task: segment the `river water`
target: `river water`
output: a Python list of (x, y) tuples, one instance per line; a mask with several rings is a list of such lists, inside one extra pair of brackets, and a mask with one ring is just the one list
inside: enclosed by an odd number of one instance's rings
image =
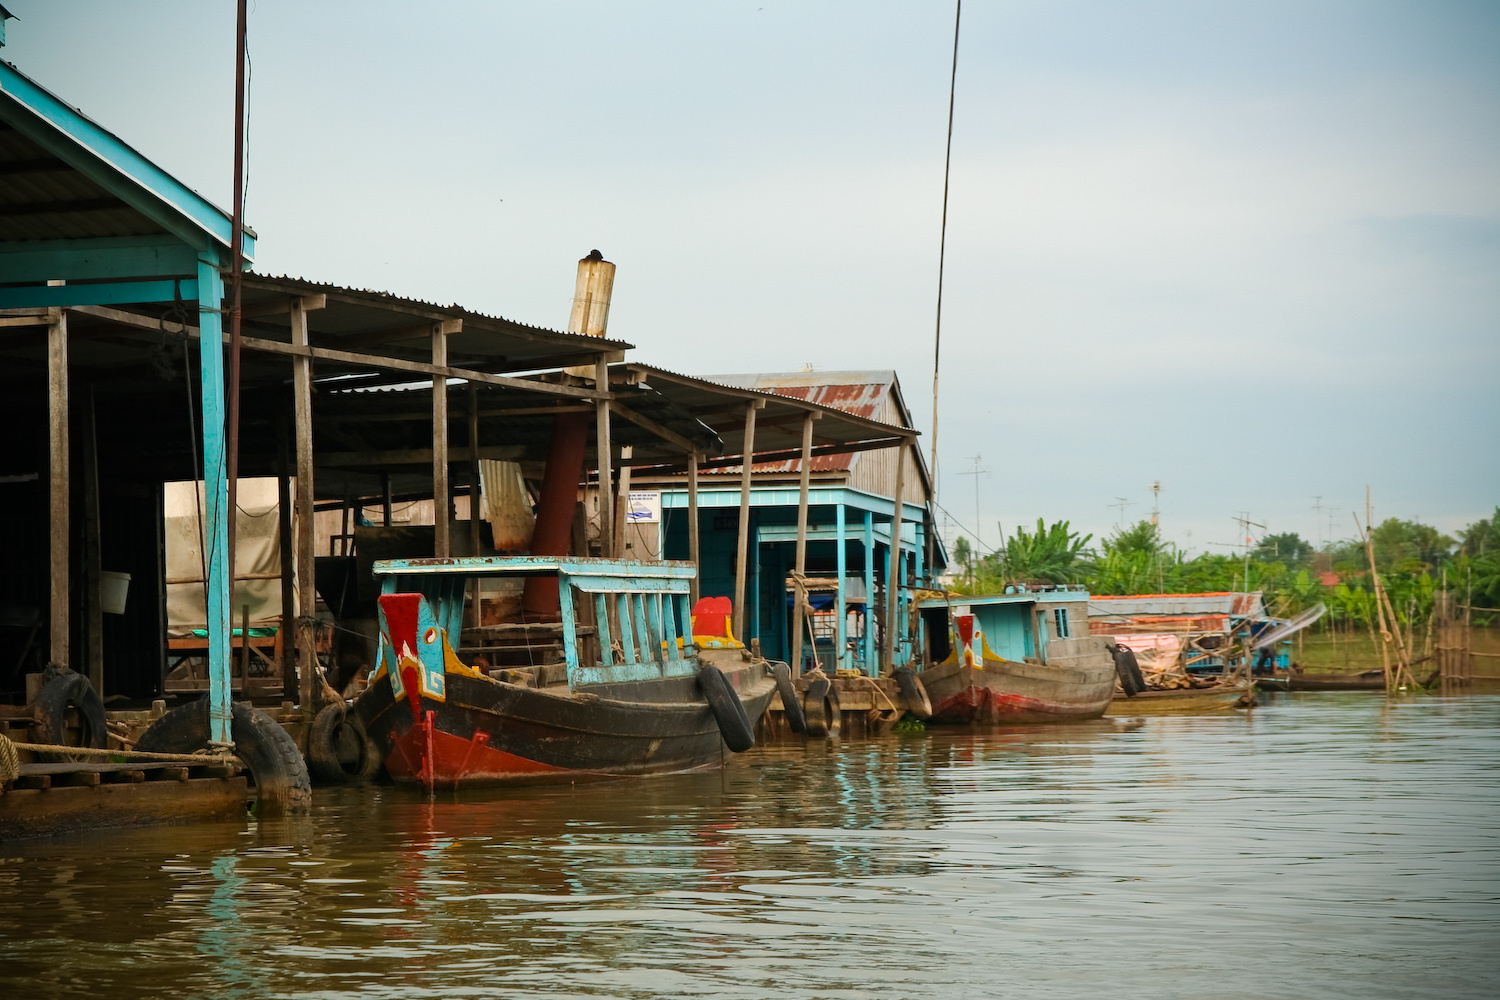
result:
[(1387, 702), (1379, 693), (1283, 695), (1253, 713), (1112, 720), (1066, 727), (932, 732), (834, 744), (784, 744), (752, 749), (718, 772), (580, 786), (440, 797), (435, 803), (394, 787), (318, 791), (314, 816), (288, 822), (174, 827), (0, 846), (0, 997), (860, 998), (865, 997), (1492, 997), (1500, 994), (1500, 696)]

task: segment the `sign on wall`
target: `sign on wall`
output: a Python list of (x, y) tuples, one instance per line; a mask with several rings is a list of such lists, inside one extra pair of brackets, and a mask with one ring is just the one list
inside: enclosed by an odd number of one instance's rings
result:
[(629, 502), (627, 512), (627, 521), (631, 523), (661, 523), (661, 491), (630, 491), (629, 496)]

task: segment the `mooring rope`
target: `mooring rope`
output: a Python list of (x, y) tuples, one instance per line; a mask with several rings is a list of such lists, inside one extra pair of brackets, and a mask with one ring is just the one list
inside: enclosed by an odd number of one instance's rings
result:
[(89, 757), (102, 757), (106, 758), (123, 757), (154, 761), (201, 764), (216, 763), (245, 766), (240, 759), (217, 748), (192, 754), (180, 753), (163, 753), (133, 750), (84, 747), (55, 744), (37, 744), (13, 741), (0, 734), (0, 773), (6, 773), (6, 760), (15, 760), (19, 767), (19, 761), (15, 751), (28, 751), (36, 753), (65, 753)]
[(16, 779), (19, 775), (19, 759), (15, 744), (5, 734), (0, 734), (0, 786)]

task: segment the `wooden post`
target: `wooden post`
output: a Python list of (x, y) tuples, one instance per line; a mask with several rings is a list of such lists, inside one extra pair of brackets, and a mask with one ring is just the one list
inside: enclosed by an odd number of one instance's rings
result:
[(755, 400), (747, 404), (742, 451), (742, 470), (737, 549), (735, 593), (733, 611), (733, 629), (735, 638), (746, 643), (745, 622), (745, 604), (747, 573), (749, 553), (749, 521), (756, 414), (764, 405), (764, 400)]
[(698, 481), (698, 472), (699, 452), (695, 449), (688, 454), (688, 538), (689, 560), (697, 569), (690, 586), (690, 594), (693, 605), (697, 604), (701, 594), (700, 582), (703, 573), (700, 557), (700, 539)]
[[(432, 381), (432, 407), (433, 453), (432, 478), (434, 501), (434, 558), (447, 558), (451, 556), (450, 537), (450, 513), (451, 493), (449, 481), (447, 378), (443, 375), (436, 375)], [(432, 365), (442, 367), (447, 366), (447, 335), (443, 323), (433, 325), (431, 340)]]
[(807, 593), (805, 584), (808, 513), (813, 422), (817, 415), (810, 410), (804, 416), (803, 421), (799, 479), (799, 499), (795, 556), (794, 584), (793, 632), (791, 646), (791, 669), (794, 675), (802, 673), (803, 659), (802, 655), (804, 622)]
[[(311, 358), (294, 355), (293, 366), (294, 396), (294, 426), (296, 461), (296, 542), (295, 571), (297, 583), (297, 616), (296, 642), (298, 669), (298, 696), (303, 722), (310, 724), (314, 716), (314, 676), (318, 668), (315, 631), (316, 601), (315, 576), (316, 542), (312, 411), (311, 407), (312, 385)], [(292, 341), (295, 346), (308, 346), (309, 341), (306, 311), (301, 300), (293, 300), (290, 313)]]
[(295, 702), (297, 698), (297, 673), (295, 663), (296, 648), (295, 643), (296, 630), (293, 522), (287, 434), (285, 419), (277, 421), (278, 554), (280, 571), (281, 622), (278, 634), (279, 661), (284, 699)]
[(847, 630), (846, 579), (847, 569), (846, 533), (846, 509), (841, 492), (835, 511), (836, 577), (835, 608), (836, 608), (834, 669), (844, 669), (847, 665)]
[(861, 645), (862, 667), (867, 674), (874, 676), (878, 673), (877, 658), (877, 648), (875, 644), (875, 578), (874, 574), (875, 560), (874, 513), (866, 509), (863, 516), (865, 610), (864, 615), (864, 627)]
[(893, 671), (896, 639), (901, 626), (897, 620), (898, 594), (900, 586), (900, 544), (904, 511), (903, 495), (904, 489), (904, 467), (906, 463), (906, 446), (904, 442), (897, 450), (896, 468), (893, 500), (894, 504), (886, 582), (885, 605), (885, 618), (883, 634), (881, 672), (888, 675)]
[[(598, 499), (600, 551), (602, 556), (609, 557), (614, 551), (613, 525), (614, 515), (612, 480), (612, 449), (608, 398), (602, 398), (596, 401), (596, 449), (598, 469)], [(595, 364), (595, 387), (602, 392), (608, 391), (608, 364), (602, 354)]]
[[(480, 524), (482, 497), (482, 480), (480, 460), (479, 425), (479, 405), (477, 383), (469, 382), (468, 387), (468, 430), (470, 489), (469, 500), (469, 538), (471, 555), (480, 555), (481, 534)], [(476, 583), (475, 598), (476, 625), (478, 592)]]
[(97, 426), (94, 388), (89, 385), (85, 402), (85, 428), (81, 451), (84, 510), (83, 564), (86, 617), (86, 638), (87, 670), (90, 682), (99, 696), (103, 698), (103, 611), (100, 601), (100, 591), (102, 571), (101, 505), (97, 460)]
[(382, 473), (383, 507), (383, 522), (385, 527), (392, 527), (393, 517), (393, 505), (391, 476), (388, 470)]
[(620, 459), (618, 489), (615, 504), (614, 538), (616, 547), (615, 558), (624, 558), (627, 534), (626, 529), (629, 523), (628, 513), (633, 453), (633, 447), (623, 446), (620, 450)]
[(60, 308), (48, 309), (48, 390), (50, 501), (49, 522), (50, 544), (50, 660), (64, 667), (69, 666), (70, 642), (69, 516), (70, 480), (69, 455), (68, 342), (66, 313)]

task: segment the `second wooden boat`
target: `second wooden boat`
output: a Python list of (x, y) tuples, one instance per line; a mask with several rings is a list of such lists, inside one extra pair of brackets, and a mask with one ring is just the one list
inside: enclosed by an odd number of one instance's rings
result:
[[(1036, 591), (1019, 590), (1002, 596), (962, 598), (964, 605), (945, 600), (924, 602), (921, 609), (934, 656), (919, 676), (933, 705), (933, 720), (940, 723), (1043, 723), (1096, 718), (1103, 714), (1115, 690), (1116, 666), (1102, 638), (1071, 633), (1075, 627), (1086, 627), (1088, 593), (1067, 588)], [(948, 642), (934, 642), (939, 628)]]
[(1195, 714), (1253, 707), (1256, 701), (1256, 693), (1253, 686), (1242, 682), (1198, 688), (1183, 688), (1143, 691), (1130, 698), (1118, 693), (1110, 703), (1105, 714), (1111, 716), (1147, 714)]

